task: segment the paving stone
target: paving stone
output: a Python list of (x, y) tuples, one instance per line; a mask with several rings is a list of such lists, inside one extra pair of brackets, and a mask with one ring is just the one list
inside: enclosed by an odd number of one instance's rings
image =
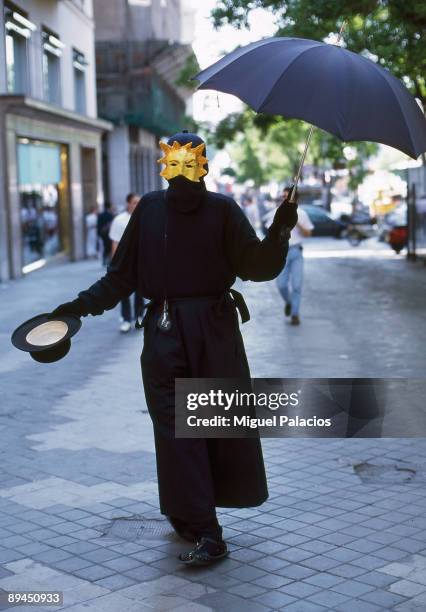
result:
[(251, 548), (256, 551), (267, 554), (274, 554), (284, 549), (286, 545), (273, 541), (266, 541), (253, 545)]
[(288, 578), (275, 574), (267, 574), (263, 576), (252, 581), (252, 584), (256, 584), (256, 585), (270, 589), (277, 589), (292, 582), (292, 578)]
[(387, 610), (391, 609), (398, 604), (406, 600), (406, 598), (395, 593), (390, 593), (390, 592), (379, 589), (366, 594), (360, 597), (361, 600), (365, 601), (381, 606)]
[(14, 549), (18, 547), (18, 546), (27, 545), (31, 544), (33, 541), (25, 537), (18, 535), (11, 535), (11, 536), (4, 538), (3, 538), (1, 542), (3, 547), (10, 549)]
[(73, 572), (74, 570), (78, 570), (93, 565), (92, 562), (77, 556), (72, 556), (60, 561), (55, 562), (55, 568), (59, 569), (66, 572)]
[(323, 573), (319, 572), (308, 577), (303, 580), (305, 582), (316, 585), (323, 588), (323, 589), (327, 589), (343, 581), (343, 578), (329, 574), (330, 573)]
[(144, 563), (151, 563), (151, 562), (166, 558), (168, 556), (167, 553), (157, 550), (148, 549), (133, 553), (131, 556), (135, 558)]
[(120, 554), (116, 551), (105, 548), (97, 548), (94, 550), (90, 550), (86, 552), (81, 552), (81, 557), (94, 563), (103, 563), (112, 559), (120, 558)]
[(230, 552), (230, 558), (242, 562), (251, 562), (265, 558), (264, 553), (247, 548), (241, 548)]
[(396, 593), (402, 595), (406, 597), (414, 597), (422, 593), (426, 593), (426, 588), (425, 584), (419, 584), (410, 580), (400, 580), (393, 583), (389, 586), (389, 592)]
[(316, 573), (315, 571), (309, 568), (298, 565), (289, 565), (283, 568), (275, 570), (275, 573), (288, 578), (295, 580), (306, 578)]
[(141, 562), (133, 558), (120, 557), (114, 559), (102, 562), (104, 566), (108, 567), (117, 571), (118, 572), (124, 572), (137, 567), (141, 566)]
[(93, 582), (102, 578), (113, 575), (115, 572), (110, 568), (105, 567), (101, 565), (97, 565), (93, 564), (93, 565), (73, 571), (74, 575), (81, 578), (85, 580), (93, 581)]
[(352, 564), (343, 564), (327, 570), (332, 574), (346, 578), (360, 578), (366, 574), (366, 569)]
[(369, 571), (360, 576), (356, 577), (358, 581), (373, 585), (377, 588), (382, 588), (386, 587), (399, 579), (397, 577), (388, 575), (378, 571)]
[(254, 597), (255, 601), (270, 607), (274, 609), (283, 609), (291, 603), (296, 601), (296, 598), (286, 594), (279, 591), (273, 591)]
[(240, 584), (233, 586), (228, 589), (229, 593), (248, 599), (251, 599), (258, 595), (265, 593), (266, 589), (259, 586), (259, 585), (251, 583), (250, 584), (244, 583), (245, 584)]
[(45, 540), (45, 543), (50, 546), (61, 548), (67, 545), (71, 544), (76, 543), (77, 540), (71, 537), (63, 535), (60, 536), (56, 535), (56, 537), (50, 538)]
[(23, 553), (16, 551), (5, 549), (4, 550), (0, 550), (0, 564), (6, 563), (20, 559), (24, 557), (24, 553)]
[(336, 560), (322, 555), (311, 557), (300, 562), (304, 566), (314, 570), (321, 571), (329, 570), (340, 565), (340, 562)]
[(311, 557), (315, 554), (311, 551), (302, 550), (301, 548), (288, 548), (284, 550), (276, 553), (276, 556), (281, 559), (283, 559), (289, 562), (299, 562)]
[(270, 556), (271, 557), (264, 557), (260, 559), (256, 560), (250, 562), (251, 565), (264, 571), (273, 572), (289, 565), (288, 561), (280, 559), (279, 558)]
[(199, 598), (196, 603), (204, 605), (213, 610), (225, 610), (231, 612), (269, 612), (271, 608), (262, 604), (263, 603), (252, 600), (250, 601), (241, 597), (228, 593), (215, 592), (207, 594)]
[(342, 604), (347, 601), (350, 597), (329, 590), (325, 591), (323, 590), (319, 592), (312, 595), (307, 598), (307, 601), (320, 605), (327, 607), (335, 607)]
[(78, 542), (68, 545), (64, 546), (63, 549), (73, 554), (81, 554), (90, 551), (98, 550), (101, 548), (96, 544), (91, 542), (87, 542), (81, 541), (83, 542)]
[(285, 607), (285, 612), (325, 612), (325, 607), (309, 602), (305, 600), (300, 600), (290, 604)]
[(235, 578), (239, 580), (248, 582), (257, 579), (267, 574), (263, 571), (255, 567), (249, 565), (245, 565), (234, 569), (232, 569), (228, 572), (227, 572), (229, 576)]
[(95, 584), (113, 591), (120, 590), (133, 584), (137, 583), (137, 580), (130, 577), (126, 575), (119, 574), (115, 574), (101, 579), (94, 582)]
[[(124, 572), (125, 575), (137, 581), (149, 580), (154, 579), (160, 577), (164, 575), (164, 573), (161, 569), (146, 565), (141, 565), (141, 566), (128, 570)], [(176, 560), (175, 562), (175, 569), (176, 567)]]
[(346, 580), (331, 587), (331, 590), (355, 598), (359, 597), (364, 594), (368, 592), (374, 591), (374, 586), (373, 586), (353, 580)]
[(280, 591), (287, 594), (301, 599), (313, 594), (321, 590), (321, 588), (308, 583), (300, 581), (297, 581), (281, 587), (280, 586)]
[(385, 612), (383, 608), (374, 604), (354, 598), (346, 601), (342, 604), (336, 606), (333, 610), (337, 612)]

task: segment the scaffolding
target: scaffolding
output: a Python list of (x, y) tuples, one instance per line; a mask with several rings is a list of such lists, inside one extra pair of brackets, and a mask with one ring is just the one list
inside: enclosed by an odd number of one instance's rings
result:
[(185, 114), (185, 98), (191, 94), (190, 90), (184, 90), (176, 84), (180, 71), (193, 52), (189, 45), (173, 44), (159, 40), (150, 40), (146, 41), (96, 42), (97, 83), (99, 115), (117, 124), (127, 124), (143, 128), (158, 136), (179, 131)]

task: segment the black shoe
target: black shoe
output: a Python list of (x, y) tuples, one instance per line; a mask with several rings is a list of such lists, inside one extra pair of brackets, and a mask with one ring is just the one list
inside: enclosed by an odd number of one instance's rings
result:
[(209, 565), (219, 560), (225, 558), (228, 554), (227, 544), (223, 541), (217, 541), (210, 538), (202, 537), (197, 543), (194, 549), (188, 552), (182, 553), (179, 556), (179, 560), (186, 565), (201, 566)]
[(195, 533), (191, 532), (190, 528), (181, 520), (167, 515), (167, 519), (179, 537), (190, 542), (197, 542), (197, 537)]
[(291, 325), (300, 325), (300, 319), (297, 315), (293, 315), (291, 318)]
[(291, 312), (291, 304), (287, 302), (286, 302), (284, 310), (285, 316), (290, 316)]

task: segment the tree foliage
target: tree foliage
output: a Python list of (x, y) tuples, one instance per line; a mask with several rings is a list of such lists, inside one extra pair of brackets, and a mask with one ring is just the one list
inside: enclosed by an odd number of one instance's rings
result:
[[(270, 35), (308, 38), (325, 41), (331, 34), (337, 33), (344, 21), (343, 44), (352, 51), (363, 54), (389, 70), (404, 83), (426, 108), (426, 3), (419, 0), (220, 0), (211, 15), (216, 28), (227, 23), (239, 28), (248, 27), (251, 11), (261, 8), (274, 12), (277, 30)], [(239, 133), (245, 133), (254, 126), (271, 146), (276, 145), (282, 147), (287, 159), (287, 163), (293, 174), (309, 127), (301, 122), (268, 115), (256, 115), (249, 110), (241, 114), (233, 114), (218, 126), (216, 144), (222, 147)], [(377, 145), (370, 143), (358, 143), (351, 145), (357, 150), (354, 159), (346, 160), (343, 152), (345, 144), (334, 137), (320, 130), (315, 130), (308, 158), (317, 165), (329, 162), (335, 168), (344, 164), (350, 171), (350, 187), (355, 188), (365, 175), (364, 159), (375, 152)]]
[(213, 11), (212, 16), (216, 27), (228, 23), (240, 28), (247, 26), (250, 13), (253, 9), (262, 8), (272, 11), (276, 18), (277, 30), (270, 35), (300, 37), (323, 40), (332, 33), (337, 33), (344, 19), (346, 23), (343, 39), (347, 47), (354, 52), (366, 54), (393, 73), (397, 77), (403, 80), (412, 93), (426, 105), (426, 2), (419, 0), (221, 0)]

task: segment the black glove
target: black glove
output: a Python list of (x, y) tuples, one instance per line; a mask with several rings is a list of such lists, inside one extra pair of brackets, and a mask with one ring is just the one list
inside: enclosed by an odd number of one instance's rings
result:
[(59, 316), (69, 315), (73, 315), (79, 317), (79, 318), (88, 314), (86, 309), (81, 299), (77, 298), (75, 300), (61, 304), (50, 313), (49, 317), (53, 318)]
[(272, 238), (284, 243), (288, 241), (290, 237), (290, 232), (296, 225), (298, 220), (297, 209), (297, 191), (296, 194), (296, 202), (290, 202), (288, 198), (284, 199), (280, 206), (276, 210), (272, 224), (268, 231), (268, 235)]
[(276, 223), (282, 227), (286, 227), (291, 231), (296, 225), (298, 220), (297, 207), (297, 197), (295, 202), (291, 202), (286, 197), (276, 211), (274, 218), (274, 224)]

